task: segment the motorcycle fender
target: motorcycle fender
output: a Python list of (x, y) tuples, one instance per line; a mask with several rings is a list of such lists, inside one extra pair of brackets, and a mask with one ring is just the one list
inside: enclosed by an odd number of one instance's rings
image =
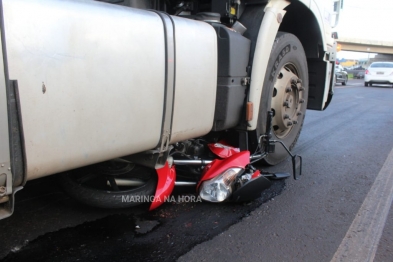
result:
[(162, 205), (172, 192), (174, 188), (175, 184), (176, 176), (175, 166), (169, 167), (168, 162), (166, 162), (165, 166), (161, 168), (156, 170), (158, 177), (158, 181), (156, 190), (154, 198), (151, 204), (149, 209), (150, 211)]

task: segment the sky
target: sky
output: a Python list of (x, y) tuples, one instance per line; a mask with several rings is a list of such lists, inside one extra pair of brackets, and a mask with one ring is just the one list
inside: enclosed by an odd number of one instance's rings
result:
[[(344, 0), (342, 11), (341, 9), (339, 24), (334, 30), (338, 32), (339, 38), (351, 38), (368, 39), (380, 41), (388, 41), (393, 42), (393, 0)], [(343, 51), (338, 52), (338, 58), (356, 59), (369, 57), (367, 53), (362, 53)], [(376, 54), (370, 54), (370, 58), (374, 56)]]

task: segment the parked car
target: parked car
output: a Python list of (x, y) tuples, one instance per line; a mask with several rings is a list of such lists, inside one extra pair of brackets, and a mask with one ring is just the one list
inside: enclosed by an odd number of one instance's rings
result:
[(373, 62), (365, 72), (365, 85), (366, 87), (373, 84), (391, 84), (393, 88), (393, 62)]
[(363, 79), (365, 76), (365, 72), (363, 71), (355, 73), (354, 74), (354, 78), (359, 79)]
[(346, 71), (344, 71), (343, 67), (340, 65), (336, 65), (335, 68), (335, 84), (340, 83), (343, 85), (346, 85), (348, 80), (348, 76)]
[(361, 66), (355, 66), (357, 67), (353, 67), (352, 70), (365, 70), (365, 68)]

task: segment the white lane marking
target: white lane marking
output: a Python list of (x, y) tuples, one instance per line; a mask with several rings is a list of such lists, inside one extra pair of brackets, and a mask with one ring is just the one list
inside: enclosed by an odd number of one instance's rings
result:
[(342, 261), (373, 261), (377, 250), (378, 246), (392, 202), (393, 196), (393, 149), (389, 154), (387, 158), (357, 214), (334, 256), (331, 262)]

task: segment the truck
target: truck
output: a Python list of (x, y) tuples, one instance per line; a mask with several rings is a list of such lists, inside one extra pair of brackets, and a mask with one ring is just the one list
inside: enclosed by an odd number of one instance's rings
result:
[(0, 0), (1, 59), (0, 82), (0, 219), (10, 216), (14, 209), (15, 193), (22, 189), (28, 181), (56, 174), (67, 193), (87, 204), (108, 208), (133, 206), (146, 196), (153, 196), (151, 210), (160, 205), (158, 197), (169, 196), (175, 185), (194, 185), (206, 201), (219, 202), (240, 191), (236, 199), (250, 199), (238, 188), (263, 188), (269, 175), (263, 175), (251, 165), (257, 161), (270, 165), (276, 165), (292, 155), (295, 179), (302, 158), (291, 153), (300, 134), (307, 109), (322, 111), (328, 107), (334, 92), (334, 69), (336, 58), (336, 46), (332, 26), (338, 19), (341, 1), (297, 0), (82, 0)]

